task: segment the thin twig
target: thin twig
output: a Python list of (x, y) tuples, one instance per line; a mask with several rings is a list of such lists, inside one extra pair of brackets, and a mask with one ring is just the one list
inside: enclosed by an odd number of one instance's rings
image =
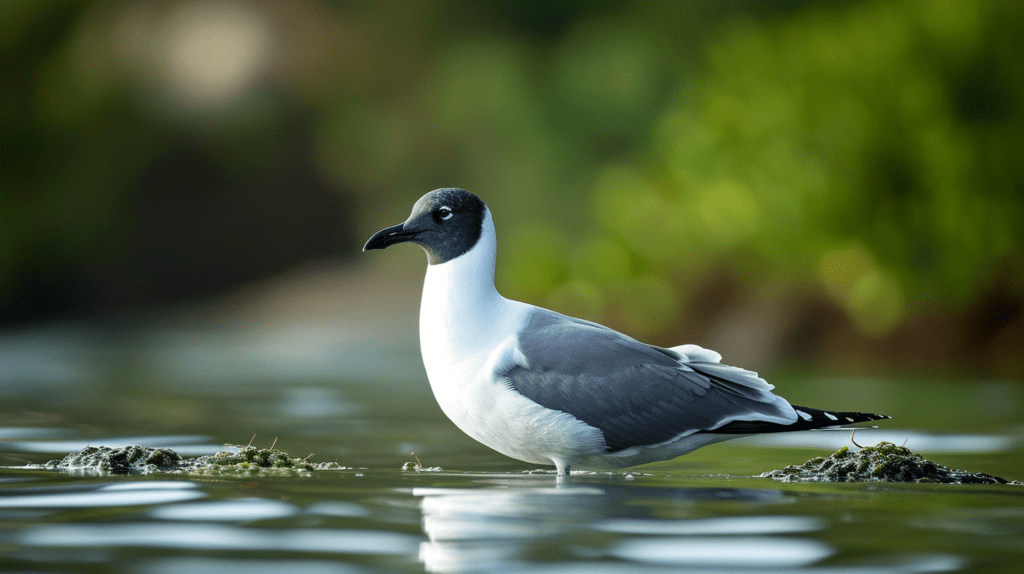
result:
[(859, 448), (863, 449), (864, 447), (856, 442), (855, 439), (856, 428), (854, 428), (851, 434), (851, 439), (850, 439), (853, 444)]

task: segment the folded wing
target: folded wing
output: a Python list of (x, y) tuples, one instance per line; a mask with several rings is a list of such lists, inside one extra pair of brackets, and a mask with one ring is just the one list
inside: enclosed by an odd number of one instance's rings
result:
[(719, 354), (693, 345), (665, 349), (645, 344), (601, 325), (539, 309), (531, 315), (529, 323), (519, 334), (510, 358), (498, 367), (496, 374), (512, 388), (544, 407), (565, 412), (603, 432), (610, 453), (636, 446), (652, 445), (697, 432), (712, 430), (736, 421), (754, 421), (778, 425), (792, 424), (798, 416), (786, 400), (771, 393), (772, 386), (752, 372), (718, 363)]

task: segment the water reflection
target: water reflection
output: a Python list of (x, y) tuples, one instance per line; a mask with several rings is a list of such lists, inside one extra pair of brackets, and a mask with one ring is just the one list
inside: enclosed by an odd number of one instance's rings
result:
[(376, 555), (411, 553), (420, 541), (420, 537), (389, 531), (298, 528), (279, 529), (261, 528), (249, 528), (223, 524), (191, 524), (186, 527), (177, 522), (138, 522), (113, 524), (93, 523), (59, 524), (39, 526), (24, 530), (16, 538), (17, 543), (33, 547), (141, 547), (174, 549), (188, 551), (265, 551)]
[(243, 498), (239, 499), (168, 505), (155, 508), (149, 513), (150, 517), (168, 520), (216, 521), (249, 521), (282, 518), (297, 514), (301, 511), (297, 506), (280, 501), (255, 498)]
[(223, 444), (211, 444), (209, 437), (198, 435), (156, 435), (154, 436), (133, 436), (98, 438), (73, 440), (2, 441), (4, 450), (26, 453), (43, 453), (64, 455), (80, 451), (89, 446), (99, 447), (120, 448), (137, 445), (155, 448), (169, 448), (183, 456), (194, 456), (209, 455), (234, 448)]
[(508, 568), (521, 559), (531, 541), (567, 534), (600, 517), (605, 502), (604, 489), (584, 486), (517, 486), (513, 485), (473, 489), (451, 488), (415, 488), (412, 495), (421, 497), (423, 529), (429, 540), (421, 545), (419, 557), (428, 572), (449, 572), (490, 571), (500, 568)]
[(326, 501), (314, 503), (308, 506), (305, 511), (308, 514), (335, 517), (365, 517), (370, 515), (369, 510), (362, 505), (354, 502), (336, 501)]
[(0, 440), (23, 439), (50, 439), (63, 438), (74, 434), (70, 429), (52, 428), (20, 427), (0, 427)]
[(946, 555), (931, 555), (893, 563), (862, 566), (822, 566), (818, 567), (770, 569), (758, 566), (738, 567), (686, 566), (675, 564), (670, 565), (624, 564), (620, 562), (578, 561), (572, 563), (535, 565), (523, 564), (516, 567), (516, 574), (578, 574), (582, 572), (589, 574), (621, 574), (626, 571), (632, 574), (764, 574), (768, 572), (784, 572), (798, 574), (933, 574), (960, 571), (966, 567), (966, 562), (958, 557)]
[[(743, 501), (751, 503), (774, 503), (787, 496), (783, 491), (771, 489), (683, 488), (661, 488), (578, 484), (568, 481), (558, 484), (531, 485), (526, 481), (491, 481), (485, 488), (415, 488), (412, 494), (422, 497), (423, 529), (429, 540), (421, 545), (419, 557), (429, 572), (483, 572), (528, 569), (528, 557), (542, 554), (546, 560), (575, 560), (600, 556), (643, 562), (636, 558), (644, 554), (659, 555), (638, 545), (655, 544), (657, 540), (671, 540), (670, 546), (683, 548), (678, 538), (632, 539), (608, 534), (693, 533), (692, 543), (712, 542), (709, 547), (715, 556), (738, 556), (728, 545), (729, 538), (719, 537), (712, 540), (708, 534), (802, 532), (823, 528), (820, 520), (802, 517), (775, 518), (743, 517), (735, 520), (659, 521), (651, 515), (658, 506), (668, 503), (684, 507), (695, 501)], [(777, 565), (808, 564), (833, 553), (824, 543), (810, 540), (796, 540), (780, 550)], [(736, 560), (715, 562), (705, 553), (695, 564), (738, 564)], [(737, 539), (737, 544), (750, 544), (752, 536)], [(745, 557), (741, 563), (753, 566), (760, 562)]]
[(606, 519), (595, 524), (596, 529), (609, 532), (644, 535), (724, 535), (774, 534), (819, 531), (826, 527), (826, 522), (820, 518), (801, 516), (733, 516), (699, 519), (678, 520), (652, 519)]
[(179, 574), (183, 573), (196, 574), (368, 574), (378, 570), (332, 561), (298, 560), (253, 560), (200, 557), (172, 557), (146, 560), (136, 564), (135, 571), (145, 574)]
[(184, 572), (191, 574), (280, 574), (284, 572), (291, 574), (368, 574), (379, 571), (348, 564), (342, 564), (336, 561), (294, 560), (254, 560), (190, 557), (180, 557), (176, 558), (164, 558), (141, 561), (135, 565), (134, 571), (146, 574), (180, 574)]
[(816, 540), (759, 536), (711, 536), (696, 534), (688, 537), (666, 536), (640, 539), (634, 538), (618, 542), (610, 549), (609, 554), (619, 558), (643, 563), (687, 565), (691, 566), (730, 567), (791, 568), (810, 565), (834, 554), (835, 550), (830, 546)]
[[(859, 444), (873, 445), (881, 441), (886, 441), (897, 445), (904, 444), (914, 452), (929, 453), (965, 453), (1004, 452), (1012, 450), (1024, 441), (1021, 436), (1003, 435), (973, 435), (958, 433), (929, 433), (911, 430), (889, 429), (869, 429), (857, 430), (856, 440)], [(809, 431), (805, 432), (769, 434), (745, 437), (733, 441), (735, 445), (756, 445), (828, 449), (834, 451), (844, 446), (851, 447), (849, 431)]]
[(966, 564), (959, 556), (926, 555), (904, 559), (883, 555), (871, 566), (824, 566), (819, 563), (839, 553), (826, 539), (831, 522), (821, 517), (777, 514), (767, 515), (705, 516), (710, 504), (725, 512), (775, 509), (780, 502), (796, 503), (797, 497), (779, 489), (667, 488), (576, 483), (572, 480), (554, 485), (521, 480), (491, 480), (476, 488), (415, 488), (412, 495), (421, 497), (423, 529), (429, 540), (420, 545), (419, 558), (427, 571), (440, 573), (491, 572), (668, 572), (763, 573), (766, 568), (805, 574), (865, 574), (879, 572), (925, 573), (955, 571)]
[(186, 501), (204, 497), (205, 493), (198, 489), (194, 483), (182, 481), (143, 481), (139, 482), (81, 485), (68, 485), (57, 487), (38, 487), (6, 490), (0, 500), (0, 508), (8, 509), (21, 508), (99, 508), (170, 503)]

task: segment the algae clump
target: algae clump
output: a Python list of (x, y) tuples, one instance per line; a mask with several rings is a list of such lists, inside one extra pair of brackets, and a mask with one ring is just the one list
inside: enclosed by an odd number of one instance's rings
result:
[(181, 466), (182, 458), (175, 452), (169, 449), (132, 446), (117, 448), (88, 446), (78, 452), (70, 454), (60, 461), (51, 461), (43, 465), (44, 468), (79, 472), (91, 472), (107, 474), (148, 474), (154, 472), (173, 472)]
[(309, 457), (298, 459), (276, 449), (262, 449), (252, 446), (238, 447), (238, 451), (228, 452), (222, 451), (211, 455), (185, 459), (171, 449), (134, 446), (119, 447), (119, 448), (89, 446), (76, 453), (71, 453), (61, 460), (54, 460), (42, 465), (43, 468), (87, 474), (150, 474), (155, 472), (204, 475), (242, 475), (303, 474), (318, 470), (342, 470), (346, 469), (336, 462), (322, 463), (310, 463)]
[(928, 460), (906, 448), (883, 441), (874, 446), (861, 448), (855, 453), (844, 447), (827, 457), (818, 457), (810, 460), (801, 465), (791, 465), (779, 470), (768, 471), (759, 476), (783, 482), (888, 482), (911, 483), (978, 484), (1021, 484), (990, 475), (950, 468)]

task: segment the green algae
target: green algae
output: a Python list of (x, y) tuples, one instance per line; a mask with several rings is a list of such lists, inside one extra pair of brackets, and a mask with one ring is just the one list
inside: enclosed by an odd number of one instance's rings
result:
[(310, 462), (311, 455), (304, 458), (294, 458), (282, 451), (275, 449), (264, 449), (248, 446), (233, 452), (219, 452), (212, 455), (198, 457), (190, 460), (186, 472), (190, 474), (223, 474), (227, 473), (246, 474), (276, 474), (306, 473), (319, 470), (345, 470), (337, 462), (319, 463)]
[(274, 449), (262, 449), (251, 446), (239, 447), (234, 451), (223, 451), (210, 455), (191, 458), (183, 458), (171, 449), (145, 447), (132, 445), (118, 448), (89, 446), (76, 453), (72, 453), (60, 460), (54, 460), (42, 465), (42, 468), (87, 474), (139, 474), (168, 473), (223, 476), (282, 475), (307, 474), (313, 471), (347, 469), (336, 462), (320, 463), (309, 462), (311, 455), (304, 458), (295, 458), (282, 451)]
[(768, 471), (759, 476), (783, 482), (886, 482), (909, 483), (978, 484), (1021, 484), (983, 473), (975, 473), (950, 468), (926, 459), (907, 448), (883, 441), (874, 446), (864, 447), (855, 452), (844, 446), (828, 457), (816, 457), (800, 465), (791, 465), (779, 470)]

